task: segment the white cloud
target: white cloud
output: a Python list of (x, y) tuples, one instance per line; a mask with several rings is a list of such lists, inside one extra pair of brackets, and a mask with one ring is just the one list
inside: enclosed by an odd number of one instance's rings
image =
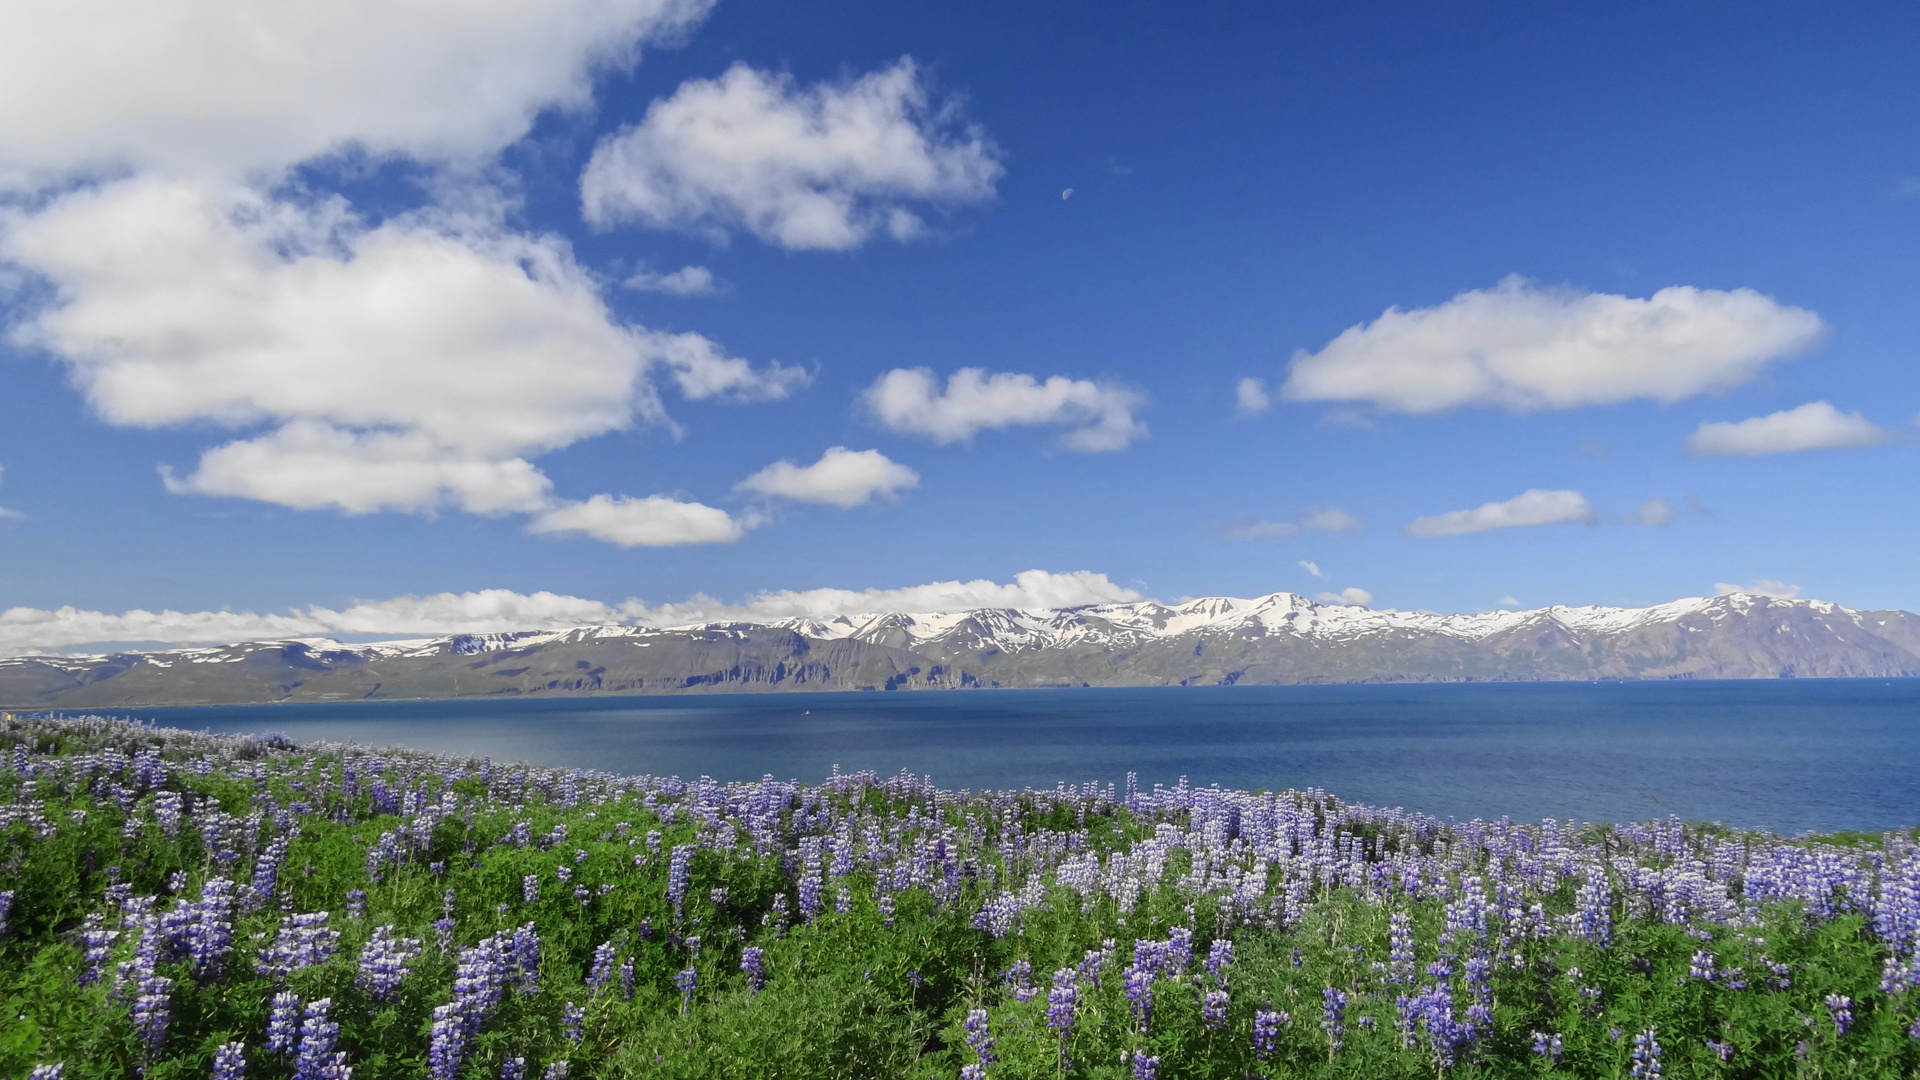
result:
[(1257, 415), (1268, 410), (1272, 403), (1264, 382), (1258, 378), (1247, 377), (1241, 379), (1236, 386), (1236, 411), (1243, 416)]
[(714, 398), (741, 403), (769, 401), (784, 398), (811, 381), (811, 375), (802, 369), (773, 362), (758, 370), (747, 361), (726, 356), (714, 342), (697, 333), (687, 332), (676, 334), (649, 331), (643, 333), (651, 355), (667, 368), (684, 396), (693, 400)]
[(1630, 514), (1622, 518), (1622, 524), (1638, 526), (1667, 526), (1677, 519), (1678, 513), (1672, 504), (1666, 498), (1656, 498), (1642, 503)]
[(1670, 402), (1747, 382), (1770, 362), (1803, 352), (1821, 337), (1825, 326), (1814, 312), (1783, 305), (1748, 288), (1725, 291), (1679, 286), (1662, 289), (1647, 299), (1538, 286), (1515, 275), (1491, 289), (1464, 292), (1441, 305), (1408, 311), (1392, 307), (1371, 323), (1353, 325), (1316, 353), (1297, 352), (1282, 395), (1296, 401), (1362, 402), (1393, 412), (1428, 413), (1467, 405), (1491, 405), (1519, 411), (1611, 404), (1639, 398)]
[(671, 424), (647, 373), (658, 366), (692, 399), (761, 400), (784, 396), (809, 376), (779, 364), (757, 369), (694, 333), (668, 334), (619, 325), (564, 243), (434, 214), (405, 215), (368, 230), (338, 201), (300, 208), (239, 191), (222, 198), (203, 186), (148, 177), (70, 193), (0, 233), (0, 255), (45, 277), (57, 292), (52, 303), (17, 326), (14, 339), (60, 356), (98, 416), (118, 426), (161, 427), (203, 422), (268, 430), (208, 450), (191, 474), (167, 482), (174, 491), (252, 498), (304, 509), (430, 511), (443, 506), (479, 513), (535, 511), (547, 504), (550, 483), (528, 458), (638, 422)]
[(1056, 573), (1036, 569), (1022, 572), (1009, 584), (984, 579), (945, 581), (901, 588), (853, 590), (826, 588), (802, 591), (786, 590), (763, 592), (739, 604), (726, 604), (703, 595), (655, 608), (632, 602), (625, 609), (630, 619), (644, 625), (665, 626), (714, 621), (759, 621), (801, 617), (822, 618), (891, 612), (940, 612), (992, 608), (1061, 608), (1108, 603), (1130, 603), (1144, 599), (1138, 592), (1113, 583), (1103, 574), (1087, 571)]
[(638, 271), (623, 281), (623, 287), (637, 291), (656, 292), (680, 296), (710, 295), (718, 291), (718, 284), (713, 274), (707, 267), (690, 265), (668, 273), (662, 273), (645, 270)]
[(1319, 578), (1323, 576), (1322, 572), (1316, 563), (1308, 560), (1299, 560), (1297, 564), (1315, 578)]
[(1791, 409), (1735, 422), (1704, 422), (1685, 440), (1688, 451), (1699, 456), (1726, 455), (1758, 455), (1871, 445), (1885, 442), (1895, 437), (1857, 413), (1843, 413), (1823, 399)]
[(314, 606), (285, 613), (149, 611), (138, 609), (116, 614), (65, 607), (51, 610), (19, 607), (0, 611), (0, 654), (10, 655), (90, 644), (142, 642), (204, 644), (344, 634), (406, 636), (437, 636), (619, 624), (666, 626), (717, 621), (767, 621), (798, 617), (823, 618), (889, 612), (932, 612), (1002, 607), (1049, 608), (1139, 601), (1141, 595), (1090, 571), (1058, 573), (1029, 569), (1007, 584), (984, 580), (939, 582), (896, 589), (769, 591), (731, 605), (700, 594), (682, 602), (650, 606), (636, 599), (614, 604), (544, 591), (528, 594), (499, 589), (362, 601), (341, 609)]
[(1051, 425), (1071, 428), (1060, 440), (1067, 449), (1084, 452), (1118, 451), (1147, 434), (1146, 425), (1132, 415), (1144, 402), (1137, 392), (1110, 384), (1052, 376), (1043, 383), (1028, 374), (988, 373), (978, 368), (961, 368), (949, 377), (943, 391), (930, 368), (913, 368), (888, 371), (863, 393), (864, 402), (881, 423), (892, 430), (926, 436), (941, 444), (966, 441), (980, 431), (1014, 426)]
[(1520, 606), (1520, 602), (1514, 597), (1510, 595), (1505, 595), (1497, 602), (1498, 606), (1505, 608), (1516, 608)]
[(527, 531), (538, 534), (578, 533), (625, 547), (644, 546), (652, 547), (735, 541), (755, 522), (737, 519), (725, 511), (698, 503), (681, 501), (659, 495), (637, 498), (600, 494), (580, 502), (563, 503), (537, 514), (528, 524)]
[(827, 449), (817, 463), (802, 467), (785, 460), (778, 461), (736, 485), (735, 489), (807, 502), (853, 508), (877, 496), (893, 499), (900, 490), (916, 486), (921, 478), (913, 469), (890, 460), (877, 450), (855, 451), (838, 446)]
[(653, 102), (643, 120), (601, 140), (581, 178), (582, 207), (588, 221), (604, 226), (629, 221), (659, 227), (701, 229), (717, 236), (737, 227), (787, 249), (851, 249), (883, 230), (901, 241), (919, 235), (925, 227), (908, 203), (949, 204), (987, 199), (1002, 172), (997, 151), (980, 131), (958, 124), (953, 106), (933, 107), (913, 61), (905, 60), (845, 83), (798, 88), (790, 78), (736, 64), (716, 80), (690, 80), (668, 98)]
[(1417, 518), (1406, 527), (1407, 535), (1419, 537), (1438, 537), (1478, 533), (1501, 528), (1528, 527), (1560, 523), (1593, 521), (1594, 513), (1587, 499), (1579, 491), (1531, 489), (1505, 502), (1489, 502), (1475, 509), (1455, 511), (1433, 516)]
[(1364, 524), (1360, 519), (1338, 508), (1309, 508), (1290, 522), (1273, 522), (1245, 517), (1237, 518), (1227, 523), (1224, 529), (1226, 535), (1234, 539), (1257, 540), (1292, 537), (1307, 529), (1338, 533), (1345, 533), (1359, 530)]
[(75, 172), (157, 168), (178, 176), (233, 180), (349, 147), (434, 160), (482, 160), (520, 138), (542, 108), (586, 106), (596, 70), (630, 65), (640, 43), (682, 30), (704, 18), (712, 0), (420, 0), (401, 4), (369, 0), (235, 6), (223, 0), (65, 0), (0, 6), (0, 100), (31, 105), (0, 110), (0, 183), (36, 186)]
[(1742, 594), (1789, 600), (1797, 598), (1802, 590), (1799, 586), (1786, 584), (1780, 581), (1769, 579), (1759, 579), (1749, 584), (1743, 585), (1727, 583), (1715, 583), (1715, 595), (1722, 596)]
[[(563, 240), (509, 230), (507, 200), (485, 180), (498, 152), (523, 136), (542, 109), (588, 106), (596, 72), (631, 66), (642, 43), (672, 36), (704, 18), (711, 0), (420, 0), (396, 6), (363, 0), (236, 9), (213, 0), (78, 0), (70, 4), (0, 10), (0, 93), (36, 106), (0, 113), (0, 184), (29, 195), (0, 220), (0, 258), (47, 285), (47, 303), (17, 318), (13, 340), (57, 355), (94, 411), (108, 423), (139, 428), (214, 423), (239, 432), (183, 476), (164, 473), (170, 490), (260, 499), (301, 508), (535, 513), (546, 532), (568, 524), (623, 544), (734, 539), (745, 526), (713, 508), (666, 499), (557, 502), (532, 457), (639, 422), (671, 426), (649, 376), (657, 369), (691, 399), (772, 400), (807, 383), (807, 372), (775, 364), (756, 369), (695, 334), (664, 334), (616, 322)], [(433, 205), (368, 228), (340, 196), (271, 195), (294, 165), (336, 152), (424, 163)], [(654, 284), (687, 292), (701, 287), (704, 268), (686, 267)]]
[(1349, 587), (1338, 593), (1322, 592), (1317, 595), (1316, 599), (1322, 602), (1354, 606), (1365, 606), (1371, 603), (1373, 598), (1371, 593), (1364, 589), (1353, 587)]

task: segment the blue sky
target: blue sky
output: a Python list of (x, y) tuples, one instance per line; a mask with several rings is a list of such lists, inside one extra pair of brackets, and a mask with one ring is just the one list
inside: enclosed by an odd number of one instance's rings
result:
[[(743, 0), (582, 5), (579, 31), (552, 30), (573, 4), (452, 5), (340, 4), (335, 27), (277, 28), (310, 52), (294, 73), (186, 31), (224, 14), (208, 0), (168, 0), (133, 55), (91, 61), (95, 16), (0, 29), (0, 71), (0, 305), (10, 330), (0, 363), (0, 597), (19, 647), (252, 633), (245, 621), (113, 622), (121, 611), (365, 614), (325, 628), (361, 633), (621, 617), (704, 595), (735, 606), (771, 590), (901, 590), (949, 580), (1001, 585), (940, 594), (1003, 600), (1326, 592), (1399, 609), (1650, 603), (1752, 583), (1857, 606), (1920, 608), (1913, 550), (1920, 232), (1920, 11), (1911, 6), (1543, 5), (766, 4)], [(967, 368), (1003, 378), (988, 401), (960, 403), (947, 380)], [(658, 279), (702, 267), (714, 289), (676, 296)], [(879, 406), (874, 387), (917, 368), (929, 374)], [(139, 73), (197, 73), (157, 97)], [(1090, 572), (1021, 593), (1015, 576)], [(1258, 379), (1268, 407), (1243, 408), (1245, 379)]]

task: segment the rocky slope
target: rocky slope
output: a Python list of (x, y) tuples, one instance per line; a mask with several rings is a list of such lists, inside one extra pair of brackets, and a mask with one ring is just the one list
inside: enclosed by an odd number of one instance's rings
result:
[(316, 639), (91, 656), (37, 656), (0, 660), (0, 705), (18, 708), (91, 708), (144, 705), (674, 692), (1256, 684), (1351, 682), (1920, 676), (1920, 617), (1901, 611), (1860, 611), (1814, 600), (1783, 600), (1743, 594), (1687, 599), (1647, 608), (1562, 607), (1449, 616), (1320, 604), (1287, 592), (1253, 599), (1206, 598), (1169, 606), (1151, 602), (1056, 609), (877, 615), (659, 629), (612, 626), (351, 645)]

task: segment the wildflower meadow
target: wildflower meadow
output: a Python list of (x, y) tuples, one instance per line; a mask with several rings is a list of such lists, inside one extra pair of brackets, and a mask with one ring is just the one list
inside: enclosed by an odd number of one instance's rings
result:
[(608, 775), (261, 736), (224, 738), (106, 719), (0, 716), (0, 1077), (236, 1080), (907, 1077), (952, 1080), (1487, 1077), (1897, 1077), (1920, 1071), (1920, 852), (1913, 832), (1789, 839), (1670, 819), (1638, 824), (1460, 822), (1342, 802), (1326, 792), (1087, 784), (1026, 791), (945, 791), (926, 778), (837, 772), (817, 784)]

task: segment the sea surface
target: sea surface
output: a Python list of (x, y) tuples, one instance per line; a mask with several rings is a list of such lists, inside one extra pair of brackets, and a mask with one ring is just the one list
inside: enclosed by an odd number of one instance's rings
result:
[(1778, 832), (1872, 830), (1920, 825), (1920, 680), (1783, 680), (1710, 682), (1394, 685), (949, 691), (380, 702), (112, 710), (169, 726), (220, 732), (279, 731), (301, 741), (325, 739), (619, 773), (817, 781), (833, 768), (928, 775), (947, 788), (1052, 787), (1057, 781), (1118, 783), (1135, 770), (1143, 787), (1179, 781), (1236, 788), (1322, 788), (1343, 799), (1451, 817), (1622, 821), (1674, 815)]

